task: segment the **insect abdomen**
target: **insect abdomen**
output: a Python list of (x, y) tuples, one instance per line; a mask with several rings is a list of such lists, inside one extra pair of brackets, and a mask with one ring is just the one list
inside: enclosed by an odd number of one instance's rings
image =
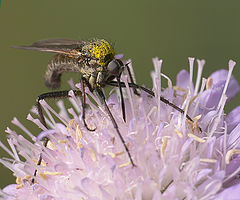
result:
[(60, 86), (62, 72), (80, 72), (79, 65), (78, 67), (77, 59), (61, 54), (57, 54), (49, 63), (46, 70), (45, 77), (45, 85), (50, 88), (53, 89), (59, 88)]

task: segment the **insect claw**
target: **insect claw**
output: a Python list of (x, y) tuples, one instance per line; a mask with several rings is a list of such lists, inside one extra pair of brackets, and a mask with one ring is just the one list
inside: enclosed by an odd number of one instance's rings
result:
[(93, 128), (89, 128), (87, 123), (86, 122), (84, 118), (83, 122), (84, 120), (84, 126), (85, 126), (87, 130), (92, 132), (96, 130), (96, 127), (92, 129)]

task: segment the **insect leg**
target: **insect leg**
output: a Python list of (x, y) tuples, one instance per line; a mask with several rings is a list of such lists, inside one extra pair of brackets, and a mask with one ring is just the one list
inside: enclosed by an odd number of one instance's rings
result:
[[(160, 100), (164, 103), (170, 106), (179, 112), (183, 114), (185, 113), (185, 111), (174, 104), (172, 103), (168, 100), (162, 96), (160, 96)], [(140, 86), (134, 83), (128, 83), (129, 85), (129, 87), (134, 88), (138, 88), (142, 90), (150, 95), (154, 97), (155, 96), (154, 92), (142, 86)], [(116, 86), (114, 87), (118, 87), (119, 83), (115, 81), (111, 81), (107, 83), (107, 85)], [(186, 117), (189, 121), (194, 122), (192, 118), (187, 114)], [(121, 87), (126, 87), (124, 82), (122, 82), (120, 83)], [(202, 130), (199, 126), (198, 129), (199, 129), (201, 133), (202, 131)]]
[(93, 129), (89, 128), (86, 122), (85, 116), (86, 104), (86, 99), (85, 84), (85, 80), (83, 79), (81, 79), (82, 91), (82, 111), (83, 109), (82, 117), (84, 124), (84, 125), (87, 129), (87, 130), (91, 131), (95, 131), (97, 129), (95, 128)]
[[(40, 119), (40, 122), (47, 128), (46, 122), (44, 117), (42, 107), (40, 103), (40, 100), (46, 99), (59, 98), (66, 98), (71, 97), (68, 95), (69, 91), (70, 90), (65, 90), (67, 91), (58, 91), (46, 93), (44, 93), (38, 96), (37, 101), (37, 108)], [(43, 144), (45, 148), (47, 146), (49, 139), (50, 138), (45, 137), (44, 140)], [(73, 91), (76, 96), (79, 96), (83, 93), (79, 90), (73, 90)], [(37, 164), (37, 165), (41, 165), (42, 159), (42, 155), (40, 154)], [(35, 169), (34, 173), (34, 177), (37, 175), (37, 169)], [(33, 178), (31, 182), (34, 183), (35, 179)]]
[(123, 118), (124, 122), (126, 122), (126, 117), (125, 108), (125, 104), (123, 96), (122, 89), (120, 82), (122, 81), (120, 81), (120, 77), (121, 76), (117, 77), (118, 89), (119, 87), (121, 101), (121, 105)]
[(96, 91), (99, 96), (100, 97), (107, 112), (107, 113), (109, 116), (118, 135), (121, 141), (122, 142), (126, 152), (127, 152), (128, 156), (133, 167), (136, 166), (134, 163), (128, 148), (126, 143), (119, 130), (119, 128), (109, 108), (106, 102), (106, 99), (104, 94), (101, 89), (97, 89)]

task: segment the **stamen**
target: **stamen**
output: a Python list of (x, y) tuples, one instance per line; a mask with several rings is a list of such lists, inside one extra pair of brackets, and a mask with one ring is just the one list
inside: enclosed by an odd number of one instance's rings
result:
[(131, 110), (133, 117), (134, 118), (135, 118), (134, 105), (133, 101), (134, 103), (131, 93), (131, 91), (128, 84), (127, 77), (127, 76), (122, 75), (122, 77), (121, 77), (126, 86), (126, 89), (129, 100), (131, 106)]
[(231, 159), (233, 155), (238, 154), (240, 154), (240, 149), (233, 149), (229, 150), (226, 154), (225, 159), (225, 163), (228, 164), (229, 164)]
[(11, 157), (15, 159), (15, 157), (13, 153), (0, 141), (0, 147), (6, 151)]
[[(134, 83), (136, 83), (136, 79), (135, 75), (132, 64), (132, 60), (130, 59), (129, 59), (125, 62), (127, 63), (130, 70), (131, 75), (133, 79)], [(128, 76), (129, 78), (129, 73)]]
[(123, 155), (124, 153), (124, 151), (117, 153), (115, 153), (116, 157), (119, 156)]
[(19, 189), (25, 186), (22, 184), (20, 184), (16, 186), (16, 189)]
[(198, 96), (194, 96), (190, 99), (189, 106), (191, 106), (191, 105)]
[(16, 180), (16, 182), (18, 185), (22, 183), (22, 181), (21, 177), (17, 177)]
[[(190, 103), (191, 95), (191, 91), (189, 90), (187, 97), (185, 101), (182, 106), (183, 106), (184, 110), (183, 121), (185, 122), (186, 121), (186, 117)], [(185, 125), (185, 123), (181, 123), (181, 125)]]
[(212, 163), (216, 163), (218, 161), (216, 159), (202, 158), (201, 157), (200, 162)]
[(80, 141), (78, 142), (77, 143), (77, 149), (80, 149), (84, 147), (84, 146)]
[(200, 100), (206, 84), (206, 80), (204, 77), (202, 80), (202, 83), (200, 91), (198, 95), (198, 98), (195, 106), (192, 114), (194, 117), (196, 114), (196, 112), (199, 107)]
[(62, 175), (64, 173), (60, 172), (56, 172), (44, 171), (44, 174), (47, 175), (53, 176)]
[(39, 177), (40, 177), (44, 180), (47, 180), (47, 176), (56, 176), (64, 174), (61, 172), (56, 172), (44, 171), (43, 173), (41, 172), (38, 173)]
[(206, 84), (206, 88), (207, 90), (211, 88), (213, 83), (213, 79), (210, 77), (208, 77)]
[(89, 151), (90, 149), (90, 154), (93, 161), (96, 162), (97, 161), (97, 157), (96, 154), (93, 149), (90, 148)]
[(180, 138), (183, 138), (183, 133), (181, 132), (176, 128), (174, 130)]
[(157, 57), (153, 59), (152, 60), (154, 64), (155, 71), (153, 75), (154, 83), (155, 83), (154, 85), (155, 95), (157, 99), (157, 105), (158, 107), (157, 112), (158, 110), (157, 116), (157, 120), (160, 120), (161, 106), (160, 108), (161, 103), (160, 105), (161, 99), (160, 101), (161, 91), (161, 74), (162, 60), (159, 60)]
[(112, 158), (116, 158), (116, 154), (112, 153), (113, 152), (109, 152), (106, 154), (112, 157)]
[(227, 89), (232, 73), (232, 72), (236, 63), (237, 62), (235, 62), (232, 60), (230, 60), (229, 63), (229, 69), (225, 85), (223, 90), (222, 95), (217, 108), (218, 109), (220, 108), (225, 94), (226, 94)]
[(171, 79), (166, 75), (162, 73), (161, 72), (161, 76), (165, 78), (167, 80), (168, 84), (168, 88), (172, 89), (173, 87), (173, 85)]
[(187, 93), (188, 90), (187, 89), (176, 86), (173, 86), (173, 89), (177, 91), (181, 91), (182, 92)]
[(27, 119), (31, 121), (35, 124), (41, 129), (44, 131), (45, 131), (49, 130), (41, 123), (39, 119), (35, 119), (30, 115), (32, 114), (28, 114), (27, 117)]
[(125, 167), (132, 164), (131, 163), (130, 161), (125, 163), (120, 165), (119, 164), (119, 168), (121, 168)]
[(80, 128), (80, 125), (77, 125), (76, 132), (80, 139), (84, 138), (83, 137), (83, 135)]
[(62, 119), (62, 115), (61, 117), (54, 109), (53, 110), (51, 106), (49, 106), (45, 100), (40, 100), (40, 103), (44, 109), (50, 119), (53, 125), (54, 124), (56, 123), (49, 111), (51, 111), (57, 118), (61, 120), (61, 122), (63, 122), (66, 127), (68, 124), (64, 119), (63, 117)]
[(214, 121), (213, 126), (210, 132), (209, 137), (213, 137), (211, 136), (215, 133), (214, 132), (216, 129), (220, 121), (220, 119), (222, 115), (223, 111), (227, 98), (225, 94), (222, 96), (221, 102), (220, 106), (221, 104), (221, 106), (218, 113), (217, 117)]
[(56, 150), (57, 149), (55, 144), (49, 140), (47, 144), (47, 148), (51, 149), (52, 150)]
[(193, 82), (192, 79), (193, 81), (193, 67), (195, 58), (188, 57), (190, 58), (188, 58), (189, 62), (189, 80), (190, 78), (189, 82), (189, 86), (190, 88)]
[(203, 68), (205, 63), (205, 60), (201, 60), (197, 59), (198, 67), (197, 77), (195, 85), (194, 96), (196, 96), (198, 92), (200, 84), (202, 73)]
[(28, 130), (26, 130), (28, 129), (24, 127), (16, 117), (14, 117), (14, 118), (11, 122), (18, 127), (24, 131), (32, 140), (32, 141), (36, 141), (36, 137)]
[(24, 178), (24, 180), (30, 180), (28, 179), (33, 178), (29, 175), (25, 175)]
[(196, 141), (200, 143), (202, 143), (206, 142), (206, 140), (195, 135), (191, 133), (190, 134), (189, 132), (188, 137), (192, 138)]
[(39, 178), (40, 176), (43, 180), (47, 180), (47, 177), (44, 173), (40, 172), (38, 174)]
[(65, 140), (58, 140), (58, 143), (61, 144), (66, 144), (68, 142)]
[(162, 140), (161, 155), (163, 158), (165, 151), (165, 150), (167, 146), (168, 141), (168, 137), (163, 137)]

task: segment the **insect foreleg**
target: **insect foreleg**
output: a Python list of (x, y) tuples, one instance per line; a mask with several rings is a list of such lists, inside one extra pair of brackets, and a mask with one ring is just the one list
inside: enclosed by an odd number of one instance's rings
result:
[[(160, 96), (160, 100), (164, 103), (170, 106), (179, 112), (183, 114), (185, 113), (185, 111), (174, 104), (172, 103), (168, 100), (162, 96)], [(134, 83), (128, 83), (129, 85), (129, 87), (133, 88), (137, 88), (142, 90), (150, 95), (154, 97), (155, 96), (154, 92), (142, 86), (140, 86)], [(107, 85), (116, 86), (114, 87), (118, 87), (119, 83), (115, 81), (111, 81), (107, 83)], [(187, 113), (186, 117), (189, 121), (194, 122), (194, 121)], [(120, 83), (121, 87), (126, 87), (124, 82), (122, 82)], [(202, 130), (199, 126), (198, 129), (199, 129), (201, 133), (202, 131)]]
[(120, 92), (121, 105), (123, 118), (124, 122), (126, 122), (126, 117), (125, 108), (125, 104), (122, 91), (122, 87), (120, 83), (120, 76), (118, 77), (117, 78), (118, 87)]

